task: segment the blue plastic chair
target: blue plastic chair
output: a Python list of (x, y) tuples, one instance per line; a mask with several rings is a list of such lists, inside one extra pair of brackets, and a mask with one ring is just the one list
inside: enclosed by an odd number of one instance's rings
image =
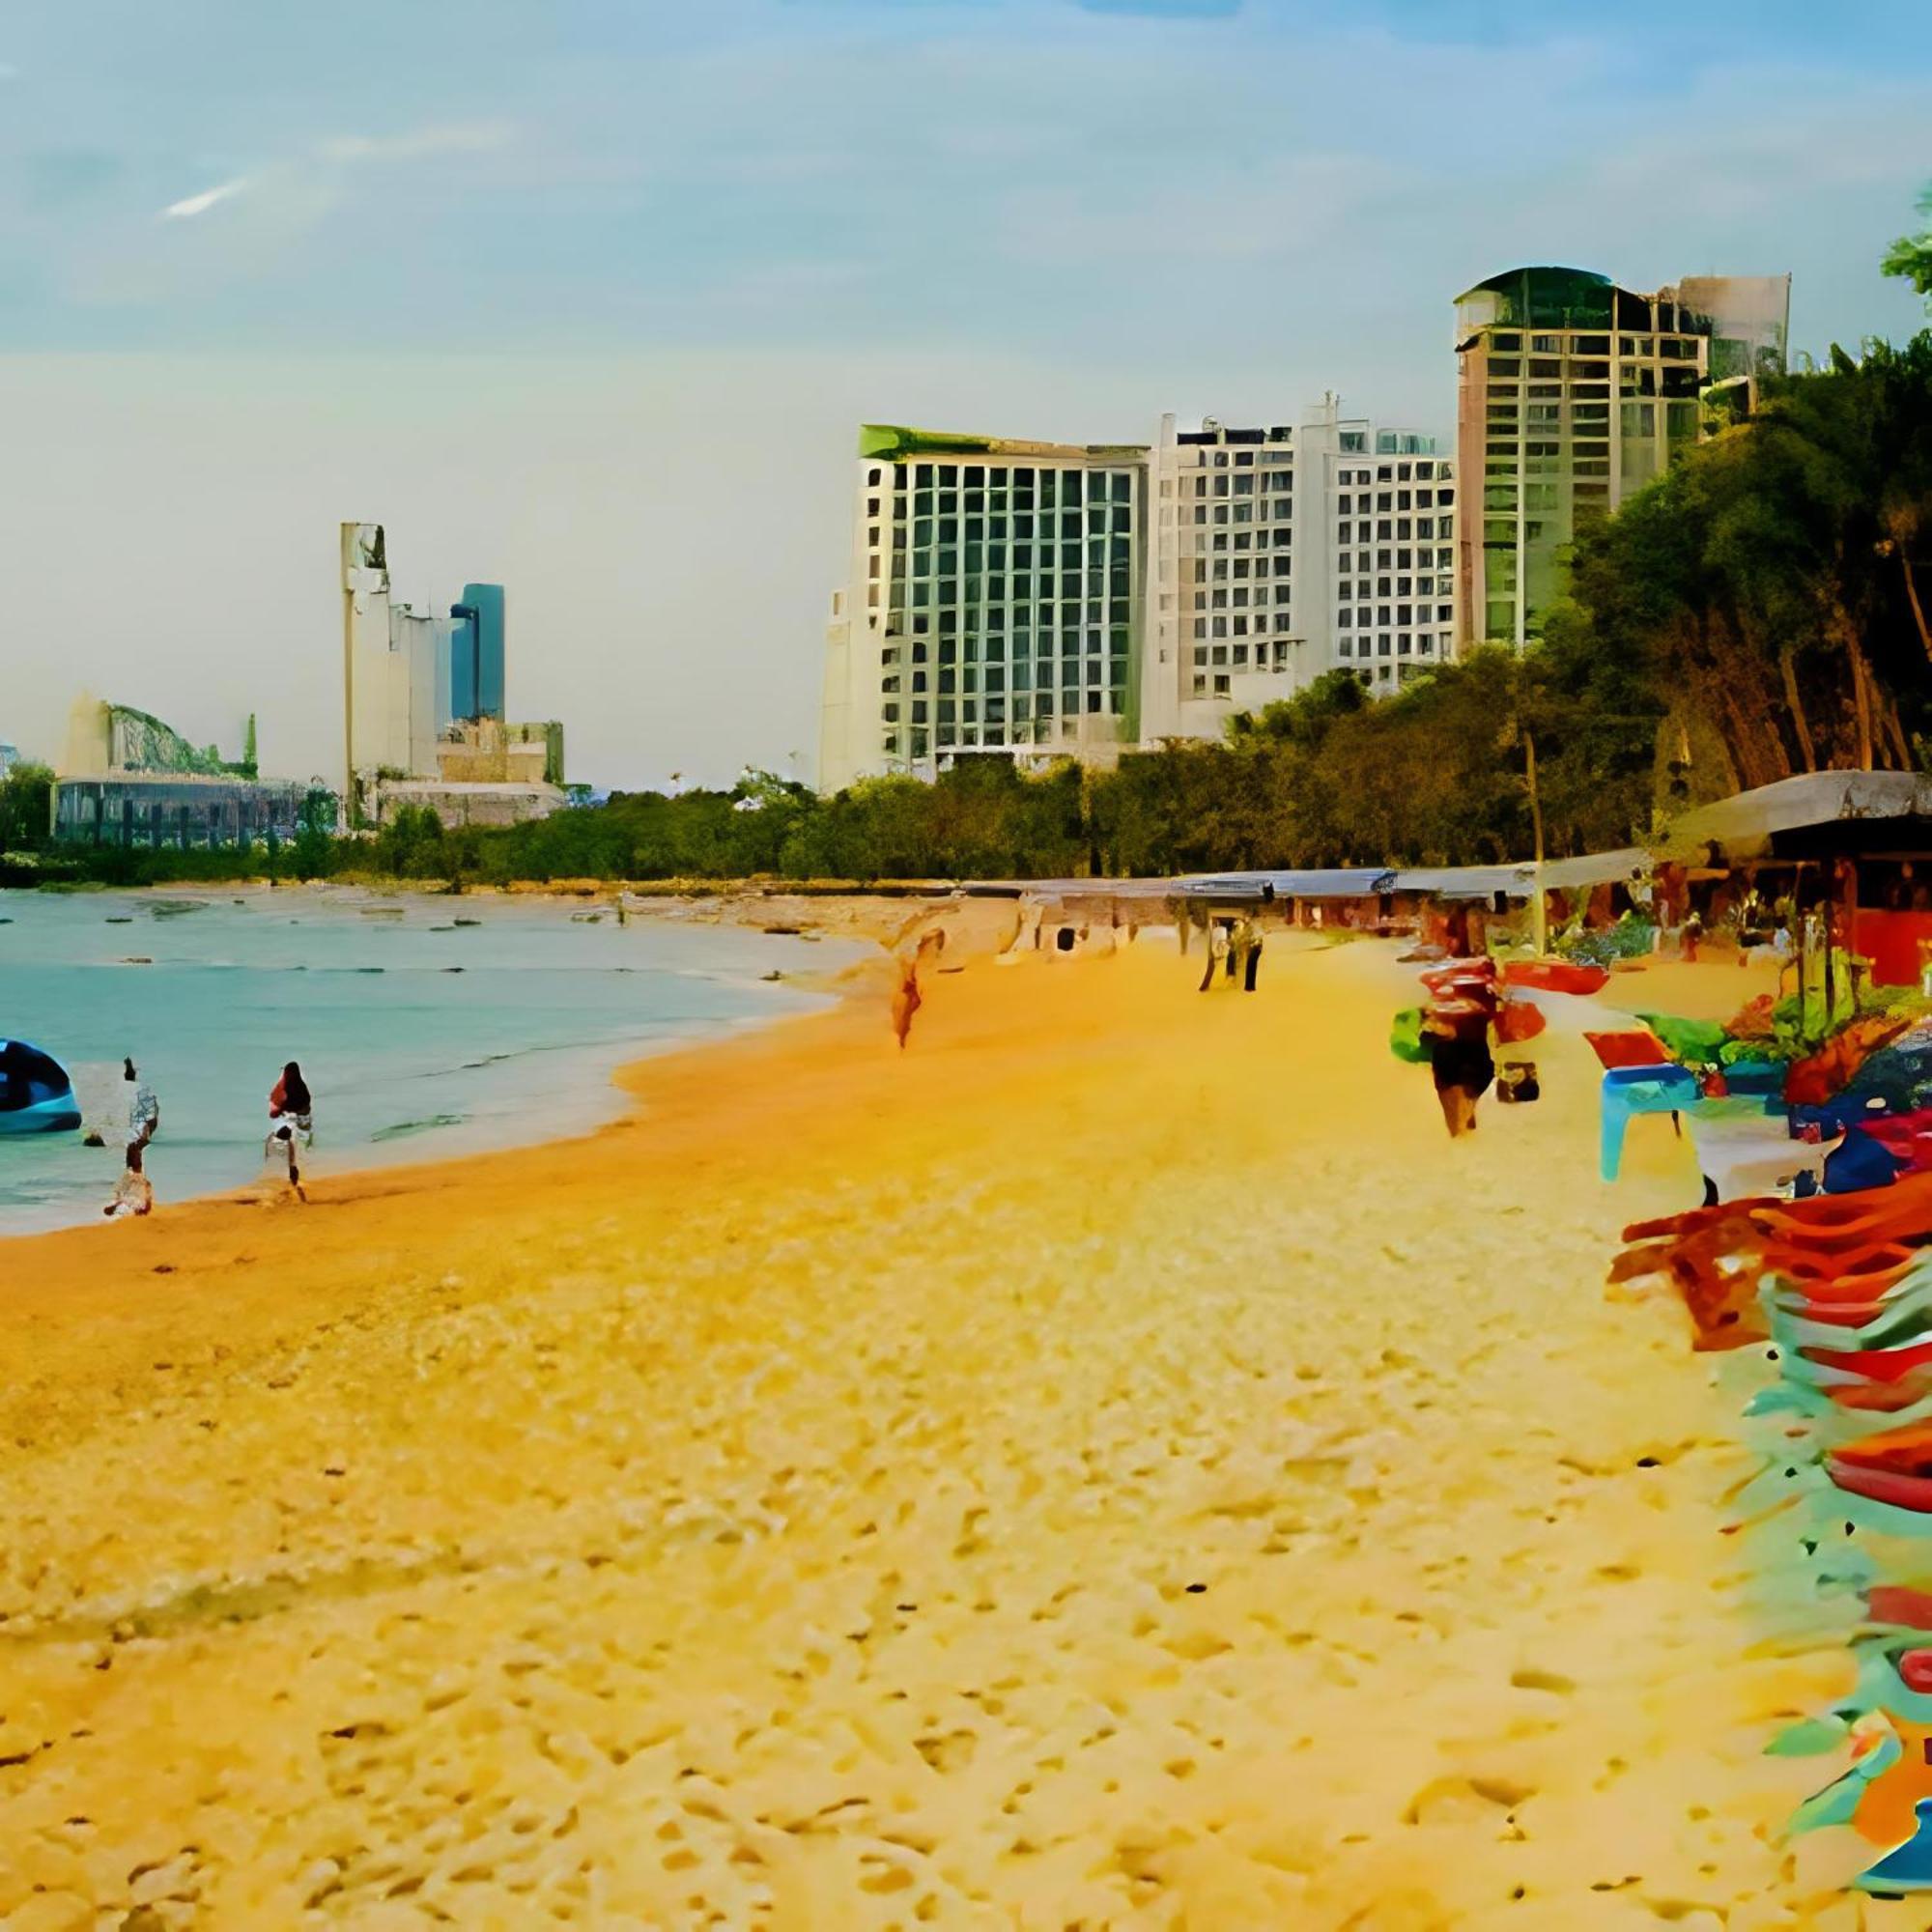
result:
[(1701, 1098), (1701, 1088), (1695, 1075), (1682, 1065), (1667, 1065), (1610, 1067), (1604, 1074), (1601, 1096), (1600, 1174), (1605, 1181), (1615, 1181), (1620, 1169), (1622, 1148), (1629, 1120), (1634, 1115), (1663, 1113), (1677, 1116)]

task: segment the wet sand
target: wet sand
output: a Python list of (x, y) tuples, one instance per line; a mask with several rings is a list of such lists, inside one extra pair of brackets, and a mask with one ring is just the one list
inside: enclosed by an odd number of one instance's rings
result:
[[(1595, 1069), (1569, 1011), (1537, 1046), (1546, 1096), (1449, 1144), (1425, 1073), (1387, 1055), (1387, 1021), (1414, 985), (1387, 947), (1269, 948), (1258, 996), (1194, 993), (1200, 960), (1151, 935), (1110, 958), (971, 965), (932, 978), (906, 1054), (893, 1048), (882, 979), (841, 1009), (631, 1069), (636, 1117), (582, 1142), (322, 1182), (309, 1208), (197, 1204), (140, 1223), (1, 1243), (0, 1920), (10, 1927), (502, 1926), (1411, 1928), (1900, 1925), (1831, 1891), (1860, 1861), (1823, 1834), (1788, 1851), (1776, 1833), (1821, 1767), (1761, 1755), (1772, 1732), (1843, 1687), (1843, 1647), (1782, 1636), (1719, 1498), (1746, 1472), (1736, 1407), (1669, 1303), (1607, 1299), (1603, 1273), (1622, 1223), (1695, 1200), (1688, 1156), (1662, 1121), (1637, 1122), (1619, 1187), (1595, 1180)], [(1690, 1009), (1668, 969), (1616, 982), (1621, 1001)]]

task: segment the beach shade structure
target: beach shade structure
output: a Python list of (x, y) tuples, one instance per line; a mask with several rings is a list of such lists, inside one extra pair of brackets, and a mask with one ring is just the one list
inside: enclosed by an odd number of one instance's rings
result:
[(51, 1055), (22, 1039), (0, 1039), (0, 1136), (73, 1130), (82, 1123), (69, 1073)]
[(1696, 1104), (1702, 1095), (1696, 1078), (1684, 1066), (1671, 1065), (1655, 1066), (1627, 1066), (1605, 1069), (1600, 1100), (1600, 1176), (1605, 1182), (1615, 1181), (1620, 1171), (1622, 1148), (1629, 1120), (1640, 1114), (1667, 1113), (1675, 1117)]
[(1696, 809), (1679, 817), (1666, 833), (1647, 841), (1655, 858), (1708, 864), (1730, 864), (1780, 855), (1859, 850), (1881, 830), (1883, 822), (1932, 816), (1932, 778), (1917, 773), (1828, 771), (1794, 776)]

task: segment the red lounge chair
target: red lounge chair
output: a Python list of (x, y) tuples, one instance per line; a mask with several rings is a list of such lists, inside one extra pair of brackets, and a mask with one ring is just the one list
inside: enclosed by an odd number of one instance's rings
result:
[(1878, 1584), (1871, 1587), (1867, 1594), (1867, 1612), (1871, 1622), (1932, 1631), (1932, 1594), (1907, 1586)]
[(1920, 1424), (1872, 1435), (1833, 1451), (1825, 1461), (1833, 1483), (1847, 1491), (1888, 1504), (1923, 1513), (1932, 1511), (1932, 1426)]
[(1584, 1036), (1605, 1068), (1639, 1065), (1659, 1065), (1667, 1064), (1668, 1056), (1661, 1042), (1647, 1031), (1586, 1032)]
[(1536, 989), (1580, 995), (1594, 994), (1606, 984), (1609, 975), (1605, 968), (1559, 960), (1510, 960), (1504, 967), (1504, 977), (1508, 983)]
[(1861, 1377), (1869, 1381), (1894, 1382), (1917, 1370), (1932, 1367), (1932, 1339), (1896, 1349), (1861, 1350), (1840, 1350), (1807, 1348), (1800, 1351), (1805, 1358), (1819, 1365)]

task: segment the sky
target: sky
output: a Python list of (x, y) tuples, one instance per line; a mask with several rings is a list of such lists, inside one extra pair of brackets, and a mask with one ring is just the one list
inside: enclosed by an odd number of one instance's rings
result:
[(336, 524), (384, 522), (397, 596), (446, 606), (467, 580), (507, 584), (511, 715), (564, 719), (572, 776), (603, 786), (729, 781), (747, 763), (811, 777), (826, 609), (849, 556), (855, 425), (868, 419), (1069, 440), (1149, 440), (1162, 412), (1284, 422), (1330, 388), (1355, 412), (1448, 435), (1454, 414), (1451, 299), (1473, 281), (1524, 261), (1587, 266), (1641, 290), (1694, 272), (1793, 272), (1792, 343), (1809, 353), (1919, 326), (1918, 299), (1876, 269), (1932, 172), (1932, 7), (1874, 0), (1851, 13), (1789, 0), (1526, 7), (1489, 0), (335, 0), (327, 8), (185, 0), (151, 7), (20, 0), (0, 22), (0, 737), (57, 759), (75, 695), (112, 696), (232, 748), (256, 711), (266, 769), (297, 778), (332, 771), (341, 725)]

